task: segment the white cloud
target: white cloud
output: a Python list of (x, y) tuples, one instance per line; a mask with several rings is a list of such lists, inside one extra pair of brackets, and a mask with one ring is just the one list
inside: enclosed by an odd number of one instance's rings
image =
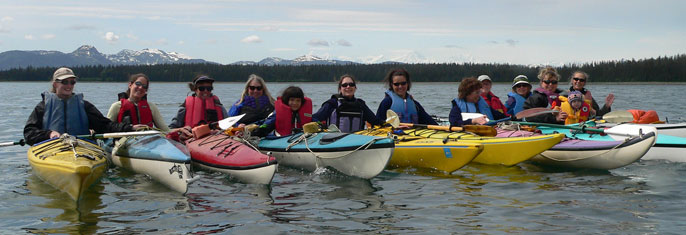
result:
[(28, 34), (23, 37), (27, 40), (34, 40), (34, 36), (30, 34)]
[(178, 45), (182, 45), (185, 44), (185, 41), (182, 40), (177, 42)]
[(263, 25), (265, 26), (261, 26), (255, 29), (258, 31), (279, 31), (279, 27), (270, 25)]
[(218, 40), (214, 39), (209, 39), (205, 40), (205, 43), (210, 44), (214, 44), (218, 43)]
[(53, 34), (45, 34), (40, 37), (46, 40), (54, 39), (57, 36)]
[(262, 41), (259, 36), (255, 35), (251, 35), (251, 36), (246, 37), (241, 40), (241, 42), (246, 43), (261, 43)]
[(128, 38), (135, 41), (139, 39), (140, 38), (132, 33), (127, 33), (126, 36)]
[(10, 32), (10, 28), (8, 27), (7, 26), (8, 23), (14, 20), (14, 18), (7, 16), (0, 18), (0, 33), (5, 33)]
[(155, 44), (160, 45), (167, 45), (168, 43), (167, 39), (166, 38), (162, 38), (160, 39), (156, 41), (155, 40)]
[(108, 32), (104, 34), (104, 39), (110, 43), (114, 43), (114, 42), (118, 41), (119, 38), (120, 37), (112, 32)]
[(67, 29), (72, 30), (78, 31), (83, 30), (95, 30), (96, 28), (95, 26), (91, 25), (81, 24), (77, 24), (79, 25), (72, 25), (67, 28)]
[(10, 22), (14, 20), (14, 18), (9, 16), (4, 16), (6, 17), (2, 17), (0, 20), (0, 22)]
[(271, 51), (275, 51), (279, 52), (286, 51), (295, 51), (298, 49), (292, 48), (273, 48), (275, 49), (271, 49)]
[(146, 17), (147, 19), (152, 20), (160, 20), (161, 18), (161, 16), (149, 16), (151, 17)]
[(349, 47), (353, 45), (352, 44), (346, 40), (342, 39), (341, 39), (336, 42), (339, 46)]
[(311, 39), (307, 44), (311, 46), (318, 47), (328, 47), (329, 45), (329, 43), (327, 41), (319, 39)]

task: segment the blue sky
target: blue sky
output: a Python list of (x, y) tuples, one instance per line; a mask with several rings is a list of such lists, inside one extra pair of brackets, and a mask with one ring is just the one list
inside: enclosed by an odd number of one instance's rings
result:
[(70, 52), (85, 44), (94, 46), (102, 53), (113, 54), (125, 49), (154, 48), (226, 64), (246, 60), (257, 61), (266, 57), (278, 57), (289, 59), (308, 54), (326, 58), (370, 62), (393, 60), (424, 62), (488, 62), (522, 64), (553, 64), (653, 57), (686, 53), (686, 1), (542, 1), (489, 0), (481, 1), (416, 1), (394, 0), (271, 1), (249, 0), (153, 1), (62, 1), (0, 0), (0, 51), (15, 50), (52, 50)]

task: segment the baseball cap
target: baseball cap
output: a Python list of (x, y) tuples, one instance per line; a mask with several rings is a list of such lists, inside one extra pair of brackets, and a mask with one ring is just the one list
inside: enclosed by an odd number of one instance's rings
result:
[(199, 82), (206, 81), (212, 82), (216, 81), (208, 76), (202, 75), (204, 76), (201, 76), (193, 80), (193, 84), (195, 85), (196, 84)]
[(490, 77), (487, 75), (481, 75), (478, 77), (478, 81), (481, 82), (485, 80), (487, 80), (492, 81)]
[(65, 67), (61, 67), (54, 72), (53, 77), (53, 81), (59, 81), (70, 78), (78, 78), (73, 72), (71, 69)]

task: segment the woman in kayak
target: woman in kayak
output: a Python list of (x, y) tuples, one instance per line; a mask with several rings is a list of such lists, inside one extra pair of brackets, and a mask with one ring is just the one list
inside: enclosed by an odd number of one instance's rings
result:
[(212, 94), (214, 78), (213, 79), (206, 75), (199, 75), (194, 78), (192, 82), (188, 84), (189, 88), (193, 94), (187, 97), (169, 126), (171, 128), (182, 128), (186, 131), (178, 132), (171, 132), (169, 137), (176, 140), (180, 138), (182, 140), (189, 137), (189, 135), (191, 128), (199, 125), (212, 123), (227, 117), (226, 109), (224, 107), (221, 103), (218, 97)]
[(126, 91), (118, 94), (119, 101), (113, 103), (110, 108), (107, 117), (114, 122), (128, 122), (134, 124), (142, 124), (151, 127), (155, 127), (165, 132), (169, 132), (170, 130), (165, 123), (162, 116), (154, 103), (147, 103), (147, 92), (149, 88), (149, 79), (143, 72), (129, 76), (128, 87)]
[(523, 106), (527, 99), (531, 94), (532, 85), (529, 83), (528, 78), (524, 75), (519, 75), (514, 78), (512, 86), (512, 91), (508, 93), (508, 99), (506, 103), (507, 110), (509, 115), (513, 116), (520, 112), (524, 110)]
[[(540, 81), (540, 87), (534, 90), (524, 103), (523, 108), (526, 109), (543, 107), (541, 108), (552, 108), (551, 104), (555, 101), (559, 101), (558, 96), (563, 91), (557, 88), (559, 80), (559, 75), (555, 69), (551, 67), (546, 67), (539, 70), (538, 78)], [(552, 123), (562, 124), (567, 117), (567, 113), (562, 111), (555, 114), (549, 113), (527, 118), (527, 121), (535, 122)]]
[(56, 70), (53, 75), (51, 91), (42, 92), (42, 101), (38, 103), (29, 117), (24, 128), (24, 137), (27, 144), (32, 145), (48, 139), (55, 138), (65, 133), (72, 135), (86, 135), (91, 134), (89, 129), (93, 130), (97, 133), (120, 132), (133, 130), (133, 125), (129, 123), (116, 123), (103, 116), (99, 110), (92, 104), (84, 99), (82, 93), (72, 93), (78, 78), (71, 69), (63, 67)]
[(436, 121), (426, 112), (419, 102), (414, 99), (408, 92), (411, 87), (411, 81), (409, 73), (405, 70), (401, 68), (390, 71), (385, 78), (384, 81), (388, 90), (385, 91), (385, 96), (379, 105), (376, 115), (379, 120), (386, 120), (386, 111), (391, 109), (397, 113), (401, 122), (406, 123), (437, 125)]
[(274, 104), (275, 100), (271, 95), (266, 86), (264, 79), (254, 74), (251, 74), (248, 79), (240, 99), (229, 109), (229, 116), (235, 116), (245, 114), (237, 123), (239, 127), (243, 127), (246, 124), (250, 124), (267, 118), (274, 110)]
[(262, 137), (267, 135), (274, 130), (279, 136), (283, 136), (290, 135), (298, 131), (302, 128), (304, 124), (317, 120), (313, 119), (312, 110), (312, 102), (310, 98), (304, 96), (304, 94), (301, 88), (294, 86), (290, 86), (284, 90), (281, 96), (276, 99), (274, 113), (268, 117), (264, 124), (263, 124), (253, 131), (253, 135)]
[(509, 116), (507, 108), (503, 104), (499, 97), (492, 93), (491, 90), (492, 86), (492, 82), (491, 78), (487, 75), (481, 75), (476, 79), (482, 84), (481, 92), (481, 96), (492, 109), (505, 115), (505, 116)]
[(352, 75), (345, 74), (338, 81), (338, 94), (332, 95), (330, 99), (323, 103), (320, 109), (313, 116), (315, 119), (325, 121), (329, 125), (334, 124), (343, 132), (349, 133), (365, 129), (365, 122), (368, 122), (373, 125), (380, 125), (384, 123), (381, 120), (377, 118), (363, 100), (355, 97), (356, 87), (357, 82)]
[[(481, 96), (481, 84), (475, 77), (469, 77), (463, 79), (460, 83), (458, 89), (458, 97), (452, 100), (452, 107), (449, 115), (449, 119), (451, 126), (460, 126), (464, 125), (477, 124), (481, 125), (486, 123), (486, 117), (492, 120), (501, 119), (506, 117), (505, 115), (491, 108)], [(461, 112), (472, 113), (480, 113), (485, 115), (483, 116), (472, 119), (462, 120)]]
[(597, 111), (595, 115), (601, 116), (611, 111), (611, 106), (614, 100), (614, 94), (610, 93), (605, 99), (605, 103), (601, 109), (599, 105), (593, 97), (590, 91), (584, 88), (587, 83), (588, 83), (589, 75), (582, 71), (574, 71), (570, 78), (570, 88), (559, 95), (563, 96), (567, 96), (570, 92), (574, 91), (578, 91), (582, 93), (585, 99), (590, 101), (592, 109)]

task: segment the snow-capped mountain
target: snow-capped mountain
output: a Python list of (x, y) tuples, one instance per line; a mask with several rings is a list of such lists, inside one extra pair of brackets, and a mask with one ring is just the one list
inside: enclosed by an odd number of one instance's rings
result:
[(143, 64), (147, 65), (177, 63), (213, 63), (200, 59), (193, 59), (188, 56), (174, 52), (167, 52), (156, 49), (144, 49), (139, 51), (129, 50), (123, 50), (116, 54), (109, 55), (100, 53), (95, 47), (88, 45), (84, 45), (70, 53), (64, 53), (57, 51), (47, 51), (43, 50), (33, 51), (21, 51), (17, 50), (4, 52), (0, 53), (0, 70), (4, 70), (14, 68), (22, 68), (30, 66), (37, 67), (79, 66), (80, 65), (132, 65)]
[(265, 65), (269, 66), (280, 65), (331, 65), (338, 64), (336, 65), (353, 64), (357, 62), (338, 60), (324, 59), (320, 57), (309, 54), (295, 58), (291, 60), (277, 57), (268, 57), (263, 59), (258, 62), (248, 61), (240, 61), (232, 63), (234, 65)]

